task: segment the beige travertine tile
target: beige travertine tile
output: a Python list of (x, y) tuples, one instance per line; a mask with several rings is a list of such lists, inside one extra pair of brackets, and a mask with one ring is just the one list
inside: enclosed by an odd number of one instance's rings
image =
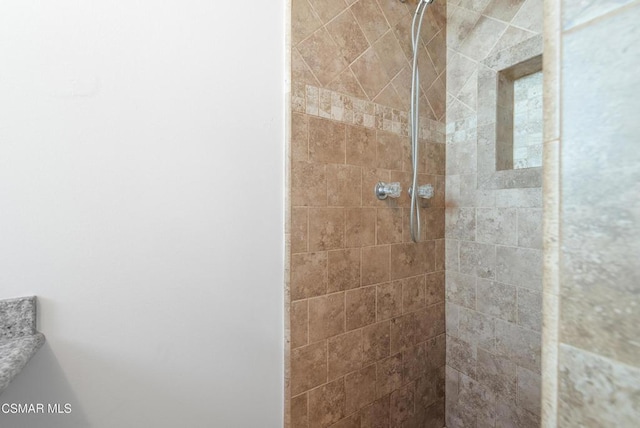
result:
[(291, 254), (291, 300), (297, 300), (321, 295), (327, 292), (327, 252), (317, 252), (315, 253)]
[(589, 287), (587, 291), (577, 290), (580, 294), (573, 296), (569, 294), (561, 297), (560, 304), (560, 341), (567, 344), (617, 360), (630, 365), (639, 365), (640, 346), (637, 341), (640, 316), (640, 299), (638, 295), (603, 284)]
[(518, 288), (518, 325), (536, 331), (542, 331), (542, 296), (540, 292), (528, 290), (523, 288)]
[(474, 276), (467, 275), (452, 271), (447, 270), (446, 275), (446, 301), (458, 305), (472, 309), (476, 309), (476, 286), (477, 278)]
[(402, 136), (388, 132), (378, 131), (377, 134), (376, 144), (377, 150), (377, 159), (378, 167), (380, 168), (396, 170), (402, 170), (403, 166), (403, 150), (401, 150), (405, 140)]
[(341, 164), (345, 162), (345, 125), (338, 122), (312, 117), (309, 120), (309, 155), (312, 162), (324, 162)]
[(476, 375), (477, 353), (477, 348), (468, 343), (453, 337), (447, 337), (446, 348), (447, 346), (447, 365), (458, 371), (474, 378)]
[(328, 206), (357, 207), (361, 205), (362, 189), (362, 170), (359, 166), (330, 164), (326, 166), (327, 180), (327, 190)]
[(362, 365), (363, 355), (363, 341), (362, 330), (356, 330), (328, 339), (328, 360), (329, 380), (333, 380), (344, 375), (360, 369)]
[(346, 326), (347, 330), (351, 330), (375, 323), (376, 319), (376, 287), (374, 286), (360, 288), (355, 290), (347, 291), (346, 296)]
[(426, 290), (425, 297), (426, 305), (430, 306), (436, 303), (440, 303), (445, 301), (445, 274), (444, 270), (439, 272), (431, 273), (426, 275)]
[(540, 374), (532, 372), (519, 366), (517, 369), (517, 386), (518, 404), (527, 410), (539, 416), (541, 411), (541, 378)]
[(438, 75), (444, 71), (446, 67), (446, 59), (447, 55), (446, 46), (446, 30), (442, 29), (434, 35), (432, 39), (428, 43), (426, 47), (430, 58), (434, 65), (436, 71)]
[(477, 66), (476, 62), (452, 50), (448, 50), (446, 81), (447, 91), (452, 95), (456, 96), (476, 70)]
[(327, 202), (326, 178), (325, 165), (316, 164), (304, 162), (292, 162), (291, 193), (291, 201), (293, 206), (326, 206)]
[[(563, 296), (560, 307), (561, 342), (633, 365), (638, 365), (638, 332), (639, 306), (638, 287), (640, 276), (637, 259), (640, 249), (639, 206), (637, 194), (639, 152), (636, 143), (640, 128), (636, 116), (640, 103), (636, 92), (637, 76), (627, 70), (637, 68), (640, 7), (636, 2), (619, 11), (565, 34), (562, 40), (562, 83), (570, 79), (572, 85), (562, 85), (561, 114), (562, 119), (560, 228), (562, 232), (560, 292)], [(581, 71), (585, 67), (606, 78), (589, 83)], [(610, 150), (603, 156), (603, 144), (607, 142), (615, 145), (615, 150)], [(606, 4), (596, 7), (598, 14), (616, 6)], [(575, 12), (576, 8), (570, 8), (566, 13)], [(606, 120), (601, 112), (607, 112)]]
[(425, 296), (426, 292), (425, 279), (424, 275), (408, 278), (398, 281), (402, 286), (402, 312), (405, 313), (412, 312), (426, 307), (426, 300)]
[(431, 338), (445, 333), (446, 324), (445, 309), (444, 301), (430, 306), (414, 314), (417, 316), (418, 323), (416, 327), (416, 336), (415, 340), (418, 341), (422, 340), (426, 338)]
[(531, 428), (536, 428), (540, 427), (540, 417), (519, 406), (514, 403), (506, 402), (502, 401), (496, 405), (496, 414), (495, 418), (496, 422), (496, 426)]
[[(430, 87), (439, 75), (439, 73), (428, 54), (426, 47), (420, 47), (419, 55), (418, 60), (418, 69), (420, 74), (421, 86), (423, 90)], [(407, 58), (412, 58), (412, 52), (410, 51)], [(410, 32), (409, 35), (410, 38)]]
[(367, 49), (369, 45), (352, 12), (348, 9), (343, 12), (327, 24), (327, 29), (334, 40), (340, 48), (343, 58), (350, 64)]
[(493, 18), (508, 22), (515, 16), (524, 2), (524, 0), (491, 0), (483, 12), (484, 14)]
[(477, 283), (477, 300), (476, 307), (478, 311), (490, 316), (499, 318), (514, 323), (517, 319), (517, 290), (515, 286), (478, 278)]
[(349, 374), (345, 377), (346, 405), (346, 413), (350, 414), (363, 408), (374, 401), (376, 397), (376, 365), (372, 364), (356, 372)]
[(410, 102), (411, 90), (411, 81), (412, 77), (411, 68), (408, 64), (392, 79), (391, 83), (399, 97), (403, 100), (406, 106), (408, 106)]
[(393, 32), (389, 31), (377, 40), (373, 46), (375, 52), (380, 59), (386, 72), (389, 77), (393, 77), (407, 65), (407, 60), (403, 53), (400, 45)]
[[(425, 348), (426, 344), (422, 343), (408, 349), (403, 354), (403, 382), (416, 381), (416, 405), (425, 406), (429, 404), (439, 397), (435, 397), (435, 373), (442, 365), (435, 369), (430, 368), (428, 359), (429, 357), (426, 353)], [(433, 382), (432, 386), (425, 384)]]
[(542, 253), (540, 250), (512, 247), (497, 246), (496, 253), (496, 279), (501, 282), (516, 285), (538, 291), (542, 291)]
[(431, 85), (426, 91), (426, 96), (434, 114), (437, 120), (443, 120), (446, 112), (446, 90), (445, 77), (441, 74)]
[(441, 334), (430, 339), (425, 342), (426, 367), (429, 372), (432, 372), (437, 369), (444, 367), (446, 362), (446, 334)]
[[(409, 66), (392, 27), (406, 29), (411, 17), (406, 6), (394, 0), (359, 1), (355, 0), (322, 2), (315, 1), (305, 4), (311, 17), (329, 24), (325, 28), (313, 27), (300, 39), (292, 58), (293, 79), (312, 86), (298, 87), (296, 101), (307, 114), (294, 118), (292, 155), (298, 166), (292, 166), (292, 235), (295, 250), (292, 259), (292, 296), (298, 296), (291, 309), (291, 321), (303, 328), (306, 316), (309, 331), (292, 331), (294, 350), (309, 348), (307, 343), (324, 344), (329, 361), (323, 368), (324, 381), (335, 378), (336, 382), (326, 385), (314, 384), (305, 395), (296, 397), (295, 406), (304, 417), (294, 417), (294, 425), (349, 427), (389, 426), (390, 395), (402, 385), (401, 364), (396, 387), (392, 380), (388, 393), (379, 395), (378, 362), (391, 356), (391, 329), (389, 320), (376, 323), (377, 284), (389, 283), (390, 275), (390, 246), (370, 247), (376, 244), (376, 224), (380, 219), (380, 233), (387, 213), (399, 213), (400, 227), (389, 237), (378, 234), (378, 243), (402, 242), (404, 225), (401, 201), (378, 201), (373, 194), (374, 183), (404, 178), (409, 169), (406, 108), (404, 104), (410, 83)], [(444, 328), (443, 295), (444, 243), (442, 230), (444, 182), (440, 179), (442, 203), (427, 202), (423, 218), (426, 234), (440, 241), (422, 244), (429, 252), (419, 249), (420, 263), (428, 271), (440, 270), (429, 278), (429, 294), (424, 283), (424, 272), (415, 273), (423, 280), (418, 295), (412, 296), (413, 287), (407, 287), (406, 311), (417, 311), (401, 318), (394, 348), (405, 349), (434, 334)], [(444, 50), (444, 5), (430, 6), (425, 23), (424, 41), (432, 39), (422, 59), (431, 67), (438, 66), (431, 81), (445, 68), (444, 56), (437, 58), (435, 53)], [(435, 173), (444, 174), (444, 147), (429, 146), (444, 136), (444, 131), (425, 121), (421, 133), (430, 151), (421, 150), (420, 165), (429, 165)], [(435, 402), (421, 407), (420, 413), (403, 417), (402, 409), (394, 408), (394, 418), (408, 424), (426, 421), (430, 412), (437, 421), (438, 409)], [(361, 334), (363, 369), (354, 371), (353, 340), (351, 334)], [(440, 86), (434, 85), (433, 99), (420, 101), (435, 119), (430, 102), (438, 109), (438, 98), (444, 99), (444, 80)], [(337, 406), (328, 404), (327, 396), (341, 396), (339, 384), (342, 380), (344, 391), (344, 409), (340, 397)], [(382, 165), (378, 161), (380, 139), (390, 143)], [(399, 283), (398, 313), (402, 311), (402, 283)], [(427, 299), (438, 307), (429, 312), (424, 307)], [(421, 180), (437, 185), (437, 178), (421, 176)], [(363, 16), (379, 16), (381, 21), (363, 21)], [(362, 55), (351, 68), (345, 64), (358, 56)], [(343, 292), (361, 284), (373, 286)], [(362, 52), (369, 43), (377, 45), (366, 53)], [(338, 210), (344, 212), (341, 232)], [(328, 385), (335, 385), (334, 394), (327, 394)], [(326, 316), (333, 309), (339, 316)], [(367, 102), (375, 98), (380, 106)], [(388, 170), (372, 170), (381, 165)], [(329, 252), (313, 252), (320, 248)], [(299, 287), (293, 286), (295, 276)]]
[(429, 142), (425, 144), (426, 162), (424, 171), (430, 174), (435, 175), (444, 175), (445, 171), (446, 159), (446, 145)]
[(337, 249), (344, 247), (344, 232), (345, 228), (344, 215), (344, 209), (340, 208), (309, 208), (309, 247), (310, 251)]
[(477, 12), (482, 12), (490, 1), (491, 0), (459, 0), (461, 1), (457, 4), (461, 7)]
[[(424, 420), (428, 419), (426, 409), (432, 405), (441, 401), (444, 405), (445, 387), (445, 366), (443, 365), (427, 370), (421, 377), (416, 380), (416, 392), (415, 401), (416, 409), (423, 408), (425, 411)], [(421, 425), (424, 426), (436, 426), (434, 425)]]
[(565, 344), (561, 344), (559, 350), (559, 383), (558, 422), (559, 426), (600, 426), (607, 427), (611, 426), (630, 427), (636, 426), (640, 416), (640, 409), (638, 405), (638, 385), (640, 385), (640, 370), (636, 367), (626, 365), (604, 357), (581, 350)]
[(307, 393), (291, 398), (291, 427), (308, 427), (308, 412)]
[(510, 401), (515, 401), (516, 397), (516, 364), (508, 358), (495, 355), (488, 352), (483, 349), (478, 349), (477, 368), (477, 379), (481, 384), (486, 385), (491, 392)]
[(528, 330), (511, 323), (505, 322), (501, 320), (496, 320), (496, 355), (505, 356), (509, 358), (519, 366), (526, 368), (540, 374), (541, 358), (541, 337), (540, 333)]
[(355, 413), (341, 420), (335, 424), (331, 425), (331, 428), (361, 428), (361, 414)]
[(346, 4), (344, 0), (310, 0), (311, 5), (322, 20), (325, 24), (337, 15), (346, 8)]
[(377, 244), (387, 244), (402, 242), (403, 222), (402, 208), (378, 208), (377, 211), (376, 230)]
[(312, 8), (307, 0), (292, 0), (291, 5), (291, 20), (292, 26), (291, 30), (292, 42), (294, 46), (309, 36), (323, 24), (316, 13)]
[(463, 41), (465, 40), (474, 27), (481, 15), (478, 13), (465, 8), (455, 8), (453, 13), (447, 20), (447, 48), (450, 49), (458, 50)]
[(391, 0), (377, 0), (387, 20), (393, 27), (398, 21), (410, 19), (408, 10), (406, 6), (400, 2), (398, 2)]
[(427, 14), (431, 23), (438, 29), (445, 29), (446, 25), (447, 5), (448, 2), (433, 2), (427, 11)]
[(389, 264), (390, 258), (390, 246), (378, 246), (374, 247), (366, 247), (362, 248), (362, 285), (368, 285), (381, 283), (389, 281), (390, 277), (390, 268)]
[(301, 393), (324, 383), (327, 381), (327, 351), (325, 342), (319, 342), (314, 344), (292, 350), (291, 353), (291, 390), (293, 395)]
[(534, 37), (537, 33), (512, 26), (509, 26), (506, 30), (502, 35), (491, 51), (488, 56), (491, 56), (504, 49), (506, 49), (514, 45), (514, 44), (522, 42), (530, 38)]
[[(424, 240), (437, 240), (443, 242), (445, 235), (446, 228), (445, 221), (445, 208), (427, 208), (423, 210), (422, 215), (423, 225), (422, 224)], [(443, 264), (444, 258), (439, 258), (436, 253), (436, 261), (440, 260)], [(441, 270), (442, 268), (436, 267), (436, 270)], [(406, 238), (409, 238), (409, 233), (407, 233)], [(405, 229), (405, 230), (409, 228), (408, 224)], [(436, 252), (440, 249), (436, 248)]]
[(412, 417), (414, 412), (414, 402), (415, 384), (412, 382), (399, 389), (392, 392), (390, 398), (390, 419), (392, 426), (401, 426), (401, 424)]
[(445, 427), (445, 401), (446, 400), (442, 399), (435, 402), (425, 409), (425, 418), (422, 426), (429, 427)]
[[(446, 253), (445, 248), (446, 239), (437, 239), (435, 242), (435, 256), (436, 260), (435, 263), (435, 267), (436, 271), (445, 271), (445, 257)], [(443, 215), (444, 218), (444, 212)]]
[(390, 321), (384, 321), (364, 327), (363, 330), (363, 364), (365, 365), (373, 363), (389, 356), (390, 354)]
[(345, 211), (345, 245), (348, 247), (361, 247), (375, 245), (376, 208), (347, 208)]
[(392, 319), (390, 323), (390, 351), (392, 355), (405, 350), (417, 343), (417, 333), (420, 321), (420, 318), (417, 313), (411, 313)]
[(387, 22), (376, 1), (359, 0), (351, 6), (351, 10), (363, 31), (370, 44), (373, 43), (385, 33), (388, 31), (389, 27)]
[(498, 207), (508, 207), (527, 208), (542, 207), (542, 189), (539, 187), (535, 188), (525, 188), (507, 189), (495, 190), (495, 205)]
[(458, 315), (458, 325), (457, 336), (462, 340), (475, 346), (484, 348), (489, 350), (493, 349), (495, 341), (495, 322), (493, 318), (476, 311), (460, 307)]
[(327, 291), (330, 293), (356, 288), (360, 286), (360, 249), (353, 249), (330, 251), (328, 253), (328, 282)]
[(530, 208), (532, 209), (518, 209), (518, 246), (538, 249), (542, 249), (542, 222), (543, 214), (542, 209)]
[(368, 48), (351, 66), (351, 69), (370, 100), (371, 100), (389, 83), (390, 78), (384, 69), (384, 64), (372, 48)]
[(400, 97), (391, 83), (390, 83), (381, 90), (381, 91), (373, 100), (375, 103), (390, 107), (401, 110), (406, 110), (406, 100)]
[(459, 272), (459, 241), (451, 239), (445, 239), (445, 267), (446, 271), (455, 272)]
[(524, 4), (511, 22), (512, 24), (522, 28), (524, 28), (537, 33), (541, 33), (542, 29), (543, 11), (539, 0), (526, 0)]
[(305, 85), (305, 107), (304, 112), (309, 115), (318, 116), (320, 113), (320, 106), (319, 108), (320, 100), (320, 96), (319, 94), (320, 88), (309, 85)]
[(617, 9), (633, 2), (633, 0), (620, 0), (608, 2), (603, 2), (592, 0), (587, 0), (577, 3), (566, 0), (562, 2), (562, 29), (566, 31), (578, 25), (582, 24), (611, 12)]
[(518, 242), (518, 216), (517, 210), (512, 208), (478, 208), (476, 211), (476, 240), (479, 242), (504, 245), (510, 245), (515, 246)]
[(374, 130), (369, 129), (359, 126), (346, 126), (346, 160), (347, 164), (363, 166), (369, 168), (376, 168), (376, 134)]
[[(354, 73), (350, 68), (346, 68), (341, 72), (330, 82), (324, 85), (326, 88), (361, 99), (367, 100), (367, 96), (360, 85)], [(364, 123), (358, 123), (354, 115), (353, 123), (360, 125)]]
[(325, 28), (320, 28), (309, 37), (298, 44), (297, 48), (303, 59), (319, 82), (323, 85), (327, 84), (337, 77), (348, 65), (341, 54), (340, 48), (333, 40)]
[[(320, 86), (320, 84), (304, 61), (298, 50), (293, 47), (291, 55), (291, 78), (294, 85), (307, 85)], [(304, 103), (305, 105), (294, 106), (291, 111), (300, 112), (304, 112), (306, 109), (306, 97), (305, 95)], [(297, 94), (294, 93), (292, 98), (298, 98)]]
[(398, 354), (380, 361), (376, 365), (376, 373), (377, 378), (376, 383), (376, 395), (380, 398), (399, 388), (402, 383), (402, 354), (398, 352)]
[(385, 395), (385, 396), (377, 400), (371, 405), (364, 408), (361, 412), (361, 428), (384, 428), (389, 427), (389, 395)]
[(291, 252), (294, 253), (304, 252), (308, 251), (308, 208), (294, 208), (291, 209)]
[(308, 161), (308, 116), (301, 114), (292, 114), (291, 121), (291, 158), (295, 161)]
[(382, 284), (377, 286), (377, 317), (378, 321), (387, 319), (398, 316), (402, 314), (402, 282), (398, 281), (391, 282), (393, 283)]
[(342, 419), (345, 415), (346, 400), (345, 391), (344, 379), (341, 378), (337, 380), (326, 384), (309, 392), (309, 428), (320, 427), (326, 427)]
[(315, 298), (309, 300), (309, 338), (310, 342), (315, 342), (344, 332), (345, 315), (344, 296), (344, 292), (324, 296)]
[(308, 342), (308, 303), (306, 299), (305, 300), (292, 302), (290, 315), (291, 343), (291, 348), (294, 349), (307, 344)]
[[(465, 274), (472, 275), (482, 278), (493, 279), (496, 275), (496, 247), (493, 245), (462, 241), (460, 243), (460, 271)], [(506, 277), (511, 278), (511, 275), (502, 275)], [(507, 270), (507, 266), (503, 265), (503, 269)], [(508, 247), (499, 247), (503, 249)]]
[(445, 234), (447, 238), (469, 241), (474, 241), (476, 233), (476, 210), (473, 208), (457, 208), (451, 207), (446, 210)]
[(455, 419), (456, 413), (454, 413), (455, 407), (457, 405), (459, 389), (459, 381), (460, 373), (448, 365), (445, 365), (445, 371), (446, 375), (445, 384), (446, 391), (445, 396), (446, 401), (447, 423), (450, 426), (454, 426), (453, 421)]
[[(560, 88), (561, 66), (561, 51), (560, 47), (561, 41), (561, 9), (560, 2), (548, 3), (546, 0), (543, 10), (543, 24), (545, 37), (543, 51), (543, 115), (544, 121), (543, 140), (545, 143), (560, 138), (560, 100), (561, 92)], [(543, 151), (545, 172), (545, 179), (548, 171), (547, 155), (546, 151)]]
[(435, 271), (435, 245), (433, 241), (428, 241), (412, 244), (396, 244), (391, 246), (391, 275), (392, 279), (398, 279)]

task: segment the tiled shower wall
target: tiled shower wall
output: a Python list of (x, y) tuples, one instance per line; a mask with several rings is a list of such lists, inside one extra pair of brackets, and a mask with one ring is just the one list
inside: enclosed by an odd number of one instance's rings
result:
[[(396, 0), (293, 0), (291, 29), (292, 113), (290, 164), (290, 267), (289, 300), (290, 356), (287, 383), (287, 423), (292, 427), (381, 427), (419, 426), (438, 427), (444, 425), (445, 324), (444, 305), (445, 41), (446, 4), (442, 0), (430, 8), (424, 23), (421, 52), (422, 109), (420, 183), (433, 183), (437, 195), (422, 206), (423, 241), (417, 244), (409, 242), (409, 201), (406, 191), (410, 181), (408, 114), (411, 70), (409, 61), (412, 8)], [(378, 181), (400, 181), (406, 192), (397, 200), (378, 201), (372, 191)]]
[(537, 35), (542, 32), (542, 2), (538, 0), (449, 0), (447, 8), (447, 79), (446, 290), (447, 332), (447, 371), (446, 376), (447, 428), (472, 427), (515, 426), (522, 428), (539, 426), (540, 416), (542, 250), (542, 192), (540, 187), (484, 190), (478, 188), (477, 124), (478, 64), (487, 57)]
[(543, 427), (570, 426), (601, 427), (637, 427), (640, 420), (640, 278), (638, 264), (640, 249), (640, 153), (638, 149), (640, 99), (638, 95), (640, 79), (635, 71), (640, 67), (640, 0), (613, 2), (545, 2), (545, 55), (548, 59), (545, 68), (545, 175), (545, 314)]

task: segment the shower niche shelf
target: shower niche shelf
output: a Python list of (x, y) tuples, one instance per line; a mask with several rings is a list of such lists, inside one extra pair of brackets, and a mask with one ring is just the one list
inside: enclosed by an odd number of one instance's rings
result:
[(542, 187), (542, 166), (537, 166), (514, 169), (514, 111), (514, 82), (542, 70), (542, 55), (543, 41), (542, 36), (535, 36), (518, 44), (498, 52), (484, 60), (480, 65), (478, 73), (478, 132), (477, 141), (478, 189), (498, 189)]

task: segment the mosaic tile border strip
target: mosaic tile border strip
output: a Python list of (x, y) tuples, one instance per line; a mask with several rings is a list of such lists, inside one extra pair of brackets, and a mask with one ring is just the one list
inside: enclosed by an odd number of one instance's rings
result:
[[(293, 112), (329, 119), (348, 124), (357, 125), (367, 128), (381, 130), (408, 137), (409, 133), (409, 112), (400, 110), (330, 90), (302, 83), (292, 83), (291, 105)], [(438, 143), (445, 143), (445, 124), (425, 117), (420, 118), (420, 138), (426, 140)]]

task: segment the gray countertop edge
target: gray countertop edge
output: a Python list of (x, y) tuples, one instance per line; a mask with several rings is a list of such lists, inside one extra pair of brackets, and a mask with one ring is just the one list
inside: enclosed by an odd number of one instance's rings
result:
[(31, 358), (38, 351), (45, 341), (45, 337), (42, 333), (36, 332), (35, 334), (6, 339), (0, 339), (0, 395), (5, 390), (10, 383), (21, 371)]

